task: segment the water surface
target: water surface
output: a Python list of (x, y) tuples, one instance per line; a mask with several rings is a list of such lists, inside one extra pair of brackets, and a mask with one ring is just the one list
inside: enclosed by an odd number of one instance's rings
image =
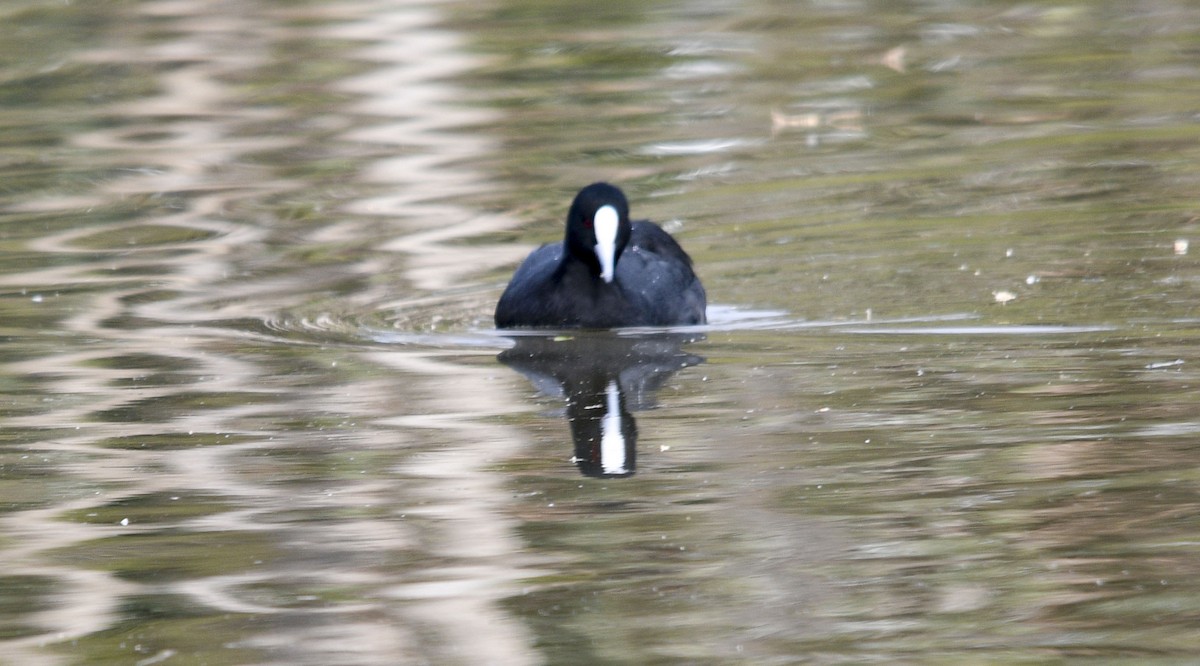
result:
[[(1200, 13), (1185, 3), (701, 3), (201, 3), (12, 4), (0, 11), (0, 120), (6, 129), (0, 168), (0, 418), (0, 655), (13, 664), (1190, 663), (1200, 651), (1200, 504), (1197, 282)], [(691, 252), (710, 294), (712, 325), (680, 331), (504, 336), (491, 329), (491, 309), (513, 267), (537, 243), (557, 239), (573, 191), (601, 177), (623, 185), (636, 215), (661, 220)]]

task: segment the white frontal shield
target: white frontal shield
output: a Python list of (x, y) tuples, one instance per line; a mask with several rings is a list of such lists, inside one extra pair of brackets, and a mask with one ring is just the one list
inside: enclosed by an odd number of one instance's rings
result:
[(601, 267), (601, 278), (606, 282), (612, 282), (614, 275), (616, 244), (616, 239), (619, 226), (619, 216), (615, 208), (610, 205), (605, 205), (596, 211), (593, 222), (597, 243), (594, 248)]

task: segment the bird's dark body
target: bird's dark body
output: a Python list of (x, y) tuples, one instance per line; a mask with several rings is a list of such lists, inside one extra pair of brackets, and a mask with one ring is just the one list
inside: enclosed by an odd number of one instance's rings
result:
[[(562, 242), (546, 244), (531, 253), (519, 267), (497, 305), (495, 319), (497, 328), (579, 328), (657, 327), (705, 324), (706, 294), (687, 254), (671, 235), (654, 223), (646, 221), (629, 222), (623, 195), (610, 185), (598, 184), (584, 189), (577, 198), (567, 222), (567, 238)], [(601, 185), (615, 191), (619, 197), (622, 227), (612, 281), (602, 280), (591, 249), (595, 242), (591, 221), (597, 208), (605, 204), (605, 199), (581, 205), (580, 201), (590, 189)]]

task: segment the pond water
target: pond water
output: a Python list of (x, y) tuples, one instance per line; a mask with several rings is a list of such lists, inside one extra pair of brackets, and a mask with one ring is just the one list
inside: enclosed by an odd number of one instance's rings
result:
[[(1200, 254), (1200, 9), (1185, 2), (574, 2), (213, 2), (150, 0), (139, 2), (10, 2), (0, 9), (0, 314), (0, 655), (10, 664), (247, 664), (1194, 663), (1200, 653)], [(686, 330), (503, 337), (491, 328), (491, 310), (514, 266), (535, 244), (557, 239), (573, 192), (599, 178), (622, 185), (637, 216), (663, 221), (691, 253), (710, 294), (710, 325)]]

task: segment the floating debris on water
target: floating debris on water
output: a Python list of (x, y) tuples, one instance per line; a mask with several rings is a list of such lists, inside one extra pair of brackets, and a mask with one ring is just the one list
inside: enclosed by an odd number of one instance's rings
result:
[(907, 51), (905, 46), (897, 46), (887, 51), (881, 58), (880, 64), (899, 73), (906, 73), (906, 59)]

